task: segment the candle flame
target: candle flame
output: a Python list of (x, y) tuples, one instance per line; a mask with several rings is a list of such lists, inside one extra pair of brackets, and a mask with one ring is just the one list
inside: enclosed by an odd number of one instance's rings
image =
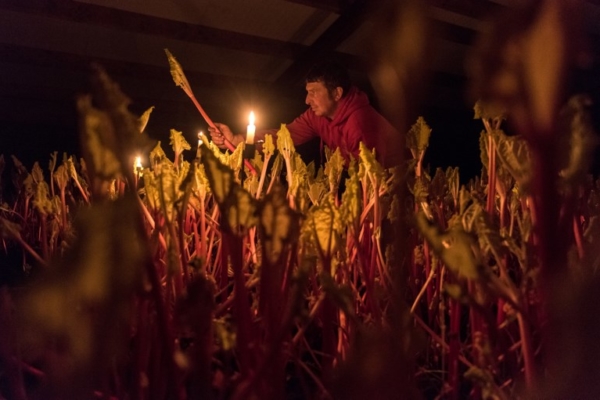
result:
[(204, 136), (202, 131), (201, 130), (198, 134), (198, 146), (201, 146), (203, 143), (203, 136)]
[(134, 172), (138, 177), (142, 176), (143, 167), (141, 159), (141, 156), (137, 156), (135, 157), (134, 168)]
[(249, 120), (249, 124), (247, 127), (246, 140), (246, 144), (249, 145), (253, 145), (254, 143), (255, 127), (254, 123), (255, 119), (254, 113), (250, 111)]

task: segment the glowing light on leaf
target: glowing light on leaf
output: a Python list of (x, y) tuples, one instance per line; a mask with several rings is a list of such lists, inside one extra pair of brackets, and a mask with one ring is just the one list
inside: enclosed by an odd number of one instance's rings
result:
[(342, 202), (340, 206), (340, 215), (343, 222), (349, 226), (352, 226), (357, 223), (361, 211), (360, 184), (355, 161), (352, 161), (348, 170), (349, 177), (346, 181), (346, 188), (342, 196)]
[(161, 142), (159, 140), (158, 142), (154, 148), (150, 153), (150, 161), (152, 165), (152, 166), (156, 167), (157, 165), (159, 167), (164, 164), (167, 165), (172, 165), (172, 162), (169, 160), (161, 146)]
[(363, 178), (368, 178), (371, 184), (379, 186), (385, 182), (386, 175), (384, 170), (380, 163), (377, 160), (373, 151), (370, 150), (361, 142), (359, 146), (359, 158), (360, 162), (359, 167), (359, 177), (362, 181)]
[(236, 182), (233, 169), (223, 165), (211, 150), (204, 146), (201, 147), (202, 153), (202, 160), (213, 195), (218, 204), (227, 223), (227, 228), (232, 232), (238, 234), (242, 234), (249, 228), (255, 225), (257, 220), (256, 213), (256, 200)]
[(265, 157), (265, 159), (273, 155), (273, 154), (275, 150), (275, 146), (273, 140), (272, 135), (268, 134), (266, 134), (264, 138), (263, 149), (263, 153)]
[(291, 185), (289, 189), (289, 193), (296, 197), (300, 188), (307, 184), (308, 180), (308, 172), (306, 164), (303, 161), (300, 155), (296, 153), (293, 159), (293, 164), (292, 181)]
[(295, 152), (295, 147), (291, 138), (290, 132), (287, 128), (286, 124), (281, 124), (281, 128), (277, 133), (277, 149), (284, 154), (288, 152), (290, 154)]
[(337, 148), (332, 153), (327, 147), (326, 149), (327, 161), (325, 165), (325, 175), (327, 175), (329, 182), (329, 188), (332, 193), (337, 193), (338, 188), (340, 183), (341, 176), (344, 168), (345, 161), (343, 157), (339, 148)]
[(326, 256), (330, 255), (339, 247), (339, 233), (342, 227), (339, 210), (334, 205), (331, 195), (325, 197), (324, 201), (319, 206), (315, 206), (310, 209), (306, 218), (302, 226), (302, 236), (307, 244), (312, 243), (320, 252)]

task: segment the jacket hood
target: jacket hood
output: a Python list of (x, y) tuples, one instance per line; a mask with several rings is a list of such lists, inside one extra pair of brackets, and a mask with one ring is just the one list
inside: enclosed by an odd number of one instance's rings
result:
[(349, 90), (347, 95), (339, 101), (338, 106), (332, 119), (330, 124), (337, 125), (343, 123), (349, 116), (351, 114), (358, 109), (369, 105), (369, 100), (367, 95), (363, 92), (352, 86)]

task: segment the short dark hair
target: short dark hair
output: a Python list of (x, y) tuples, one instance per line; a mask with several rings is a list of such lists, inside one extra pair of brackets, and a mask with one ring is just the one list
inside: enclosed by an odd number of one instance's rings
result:
[(333, 91), (336, 87), (341, 87), (343, 90), (342, 98), (346, 96), (351, 86), (351, 82), (347, 70), (339, 64), (335, 62), (326, 62), (320, 64), (314, 65), (307, 74), (305, 79), (306, 83), (315, 82), (322, 82), (329, 92)]

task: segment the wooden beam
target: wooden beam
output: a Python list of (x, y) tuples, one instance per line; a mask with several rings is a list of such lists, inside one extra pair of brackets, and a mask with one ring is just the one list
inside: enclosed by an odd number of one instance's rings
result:
[(284, 0), (293, 3), (305, 5), (310, 7), (340, 14), (343, 7), (347, 0)]
[(303, 76), (314, 62), (326, 56), (331, 56), (337, 47), (355, 31), (372, 13), (379, 2), (374, 0), (356, 0), (345, 8), (340, 16), (315, 42), (312, 46), (305, 50), (301, 56), (275, 81), (279, 84), (296, 84), (301, 81)]
[(305, 52), (306, 47), (299, 44), (240, 33), (140, 14), (127, 11), (69, 0), (1, 0), (0, 8), (26, 13), (36, 14), (71, 21), (114, 28), (125, 31), (151, 35), (236, 50), (240, 50), (264, 55), (295, 59)]
[[(14, 45), (0, 44), (0, 61), (6, 63), (21, 64), (49, 69), (63, 70), (89, 74), (91, 64), (96, 63), (104, 67), (110, 75), (116, 75), (126, 78), (130, 77), (140, 79), (169, 82), (173, 84), (168, 64), (165, 57), (165, 67), (96, 57), (91, 57), (78, 54), (60, 52)], [(244, 88), (249, 86), (272, 87), (268, 82), (193, 71), (185, 71), (187, 77), (193, 87), (207, 87), (211, 88), (228, 87)]]
[[(109, 75), (132, 100), (132, 109), (139, 112), (152, 105), (157, 106), (153, 118), (155, 123), (163, 120), (162, 124), (189, 124), (188, 120), (203, 123), (192, 103), (181, 89), (174, 84), (166, 60), (164, 68), (145, 64), (88, 57), (79, 55), (13, 45), (0, 44), (0, 69), (3, 73), (3, 78), (0, 82), (1, 99), (8, 105), (0, 110), (0, 121), (26, 123), (58, 123), (74, 113), (76, 95), (90, 92), (91, 63), (95, 62), (104, 67)], [(265, 110), (260, 121), (277, 127), (280, 122), (288, 122), (303, 110), (303, 102), (294, 89), (283, 86), (276, 86), (268, 82), (197, 72), (185, 73), (198, 99), (216, 121), (236, 123), (235, 119), (244, 107), (252, 105)]]
[(489, 17), (506, 8), (500, 4), (485, 0), (428, 0), (427, 3), (430, 6), (439, 8), (475, 19), (481, 20)]
[(468, 46), (472, 45), (478, 33), (475, 30), (452, 24), (447, 22), (436, 20), (431, 20), (431, 27), (435, 36), (436, 37), (444, 39), (448, 41)]
[[(357, 0), (352, 5), (347, 6), (346, 10), (330, 28), (293, 64), (278, 78), (277, 83), (290, 85), (298, 84), (311, 66), (316, 61), (325, 57), (331, 56), (345, 65), (348, 69), (363, 70), (369, 65), (363, 57), (344, 55), (334, 50), (359, 27), (364, 21), (370, 17), (380, 3), (376, 1)], [(476, 30), (433, 19), (430, 22), (435, 36), (453, 42), (465, 45), (471, 45), (474, 41), (477, 34)], [(438, 5), (442, 4), (442, 0), (437, 0)]]

